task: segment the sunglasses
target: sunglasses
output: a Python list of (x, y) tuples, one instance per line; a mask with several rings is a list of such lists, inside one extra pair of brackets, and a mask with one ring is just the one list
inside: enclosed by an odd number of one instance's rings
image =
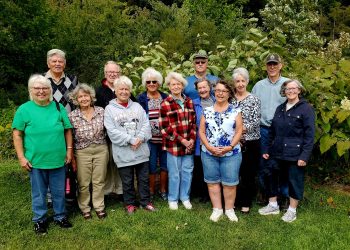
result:
[(195, 64), (205, 64), (207, 62), (205, 61), (195, 61)]
[(146, 84), (152, 84), (150, 83), (155, 84), (159, 83), (158, 82), (157, 80), (153, 80), (151, 81), (146, 81)]

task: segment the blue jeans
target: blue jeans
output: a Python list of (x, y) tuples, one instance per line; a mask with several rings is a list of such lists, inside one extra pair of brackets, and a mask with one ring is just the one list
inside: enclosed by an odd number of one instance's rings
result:
[(298, 167), (296, 161), (287, 161), (275, 159), (271, 159), (269, 166), (270, 170), (268, 196), (270, 197), (274, 197), (278, 195), (278, 191), (280, 187), (280, 183), (286, 183), (289, 190), (290, 197), (297, 200), (301, 200), (303, 198), (305, 169), (302, 167)]
[[(269, 160), (265, 160), (261, 154), (260, 162), (260, 166), (258, 174), (258, 179), (260, 187), (266, 192), (267, 187), (270, 183), (266, 183), (266, 175), (268, 175), (268, 168), (267, 168)], [(260, 137), (261, 148), (262, 152), (267, 152), (269, 145), (269, 138), (270, 128), (261, 125), (260, 129), (261, 139)], [(282, 196), (287, 197), (289, 197), (288, 190), (288, 183), (280, 183), (279, 188), (279, 192)]]
[(201, 157), (203, 165), (204, 173), (204, 178), (205, 182), (210, 184), (213, 183), (221, 183), (227, 186), (234, 186), (238, 185), (239, 181), (239, 171), (242, 160), (242, 156), (241, 151), (237, 154), (229, 156), (219, 157), (211, 155), (205, 152), (202, 152)]
[(156, 174), (157, 170), (157, 167), (158, 159), (159, 157), (160, 169), (163, 171), (167, 171), (167, 152), (163, 150), (162, 149), (162, 144), (152, 143), (153, 142), (148, 142), (148, 143), (150, 150), (150, 157), (149, 170), (150, 174)]
[(46, 221), (47, 208), (46, 197), (48, 188), (50, 189), (52, 197), (53, 208), (54, 212), (54, 220), (59, 221), (63, 219), (66, 215), (65, 204), (65, 167), (62, 167), (54, 169), (39, 169), (33, 168), (30, 173), (30, 177), (32, 197), (32, 209), (34, 214), (33, 218), (33, 222)]
[(168, 177), (169, 181), (168, 192), (168, 201), (178, 201), (179, 199), (182, 201), (186, 201), (190, 199), (190, 191), (191, 187), (192, 175), (194, 165), (193, 160), (193, 155), (175, 156), (167, 152), (167, 157)]

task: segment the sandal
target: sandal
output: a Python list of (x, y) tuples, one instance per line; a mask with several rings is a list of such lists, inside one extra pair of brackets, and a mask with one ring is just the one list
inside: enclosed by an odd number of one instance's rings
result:
[(93, 219), (92, 218), (92, 216), (90, 212), (82, 212), (82, 215), (85, 220)]
[(96, 211), (96, 214), (99, 219), (103, 219), (104, 218), (108, 215), (107, 214), (105, 210), (101, 210), (103, 211)]

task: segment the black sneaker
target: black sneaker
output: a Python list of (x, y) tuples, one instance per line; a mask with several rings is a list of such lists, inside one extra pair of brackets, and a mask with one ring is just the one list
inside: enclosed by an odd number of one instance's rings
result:
[(72, 226), (72, 225), (68, 220), (66, 217), (64, 218), (63, 219), (59, 221), (57, 219), (55, 222), (56, 225), (58, 225), (62, 228), (71, 228)]
[(34, 225), (34, 232), (38, 235), (46, 235), (47, 233), (47, 223), (43, 221), (38, 221), (40, 222), (36, 222)]

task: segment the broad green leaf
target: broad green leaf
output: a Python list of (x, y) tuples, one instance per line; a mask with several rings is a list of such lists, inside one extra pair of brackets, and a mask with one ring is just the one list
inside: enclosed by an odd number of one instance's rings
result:
[(345, 153), (350, 149), (350, 141), (338, 141), (337, 144), (337, 150), (338, 156), (342, 156)]
[(339, 123), (341, 123), (350, 116), (350, 111), (348, 110), (340, 110), (337, 114), (337, 118)]
[(228, 65), (226, 70), (231, 71), (236, 67), (238, 60), (236, 59), (234, 59), (230, 61)]
[(342, 71), (346, 72), (350, 72), (350, 61), (348, 60), (343, 59), (339, 61), (339, 65), (342, 70)]
[(143, 62), (147, 60), (143, 57), (136, 57), (133, 59), (133, 63), (139, 62)]
[(246, 45), (250, 47), (253, 47), (254, 48), (258, 46), (258, 45), (259, 44), (254, 41), (251, 40), (247, 41), (249, 40), (246, 40), (242, 41), (242, 44)]
[(337, 142), (336, 138), (331, 138), (330, 135), (326, 134), (327, 135), (322, 136), (320, 140), (320, 150), (321, 154), (325, 153), (327, 151)]
[(163, 52), (164, 53), (166, 53), (166, 49), (161, 46), (157, 44), (156, 46), (155, 44), (155, 48)]
[(217, 46), (217, 49), (226, 49), (226, 46), (221, 44)]
[(248, 58), (247, 60), (251, 65), (255, 66), (257, 64), (254, 58)]
[(234, 39), (233, 38), (231, 44), (230, 49), (233, 50), (234, 49), (237, 43), (238, 42)]
[(322, 126), (323, 131), (326, 133), (328, 133), (330, 131), (331, 127), (330, 123), (323, 123)]
[(331, 64), (333, 65), (329, 65), (325, 66), (324, 70), (324, 74), (323, 72), (322, 77), (327, 78), (331, 77), (336, 70), (337, 65), (335, 64)]
[(131, 69), (133, 68), (133, 65), (129, 63), (128, 63), (124, 66)]
[(261, 31), (255, 28), (251, 28), (249, 31), (249, 33), (253, 34), (259, 37), (262, 37), (262, 33), (260, 32)]
[(208, 65), (208, 69), (215, 75), (219, 75), (220, 71), (219, 67), (210, 65), (209, 67)]

